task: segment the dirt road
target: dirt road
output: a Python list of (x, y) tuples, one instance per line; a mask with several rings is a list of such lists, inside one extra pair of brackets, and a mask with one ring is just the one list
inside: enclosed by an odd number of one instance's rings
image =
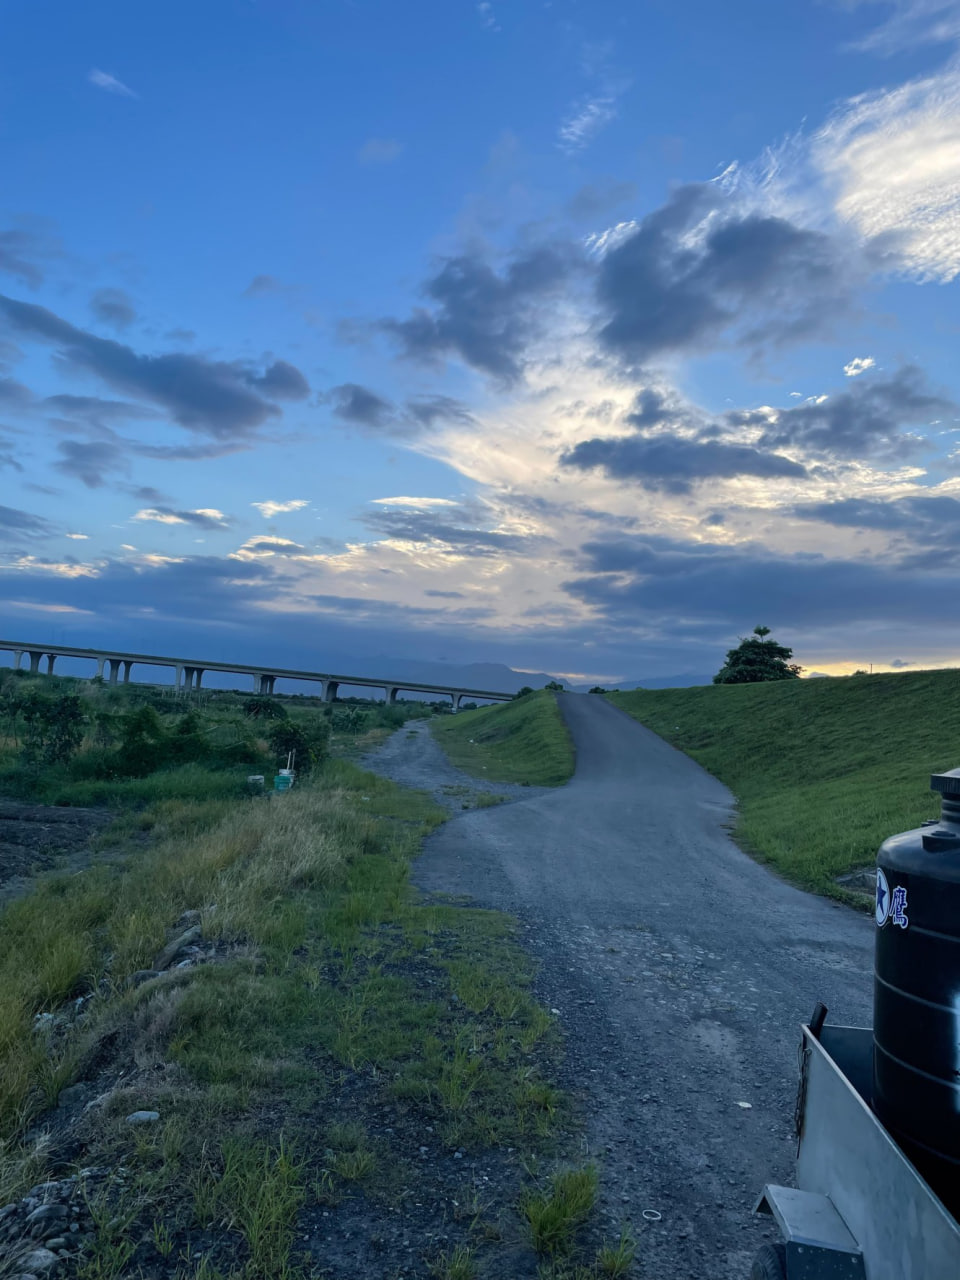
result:
[[(415, 869), (415, 881), (426, 892), (461, 895), (520, 917), (528, 946), (543, 962), (538, 993), (558, 1014), (568, 1042), (567, 1085), (585, 1101), (589, 1150), (602, 1165), (603, 1212), (612, 1233), (625, 1218), (639, 1237), (639, 1273), (655, 1280), (735, 1280), (749, 1275), (750, 1260), (766, 1229), (750, 1212), (764, 1181), (791, 1181), (799, 1024), (822, 999), (833, 1021), (869, 1022), (873, 933), (870, 919), (790, 887), (742, 853), (727, 835), (732, 813), (731, 793), (701, 768), (598, 696), (565, 694), (559, 699), (578, 753), (575, 777), (566, 787), (455, 817), (429, 839)], [(417, 784), (419, 736), (403, 738), (408, 784)]]

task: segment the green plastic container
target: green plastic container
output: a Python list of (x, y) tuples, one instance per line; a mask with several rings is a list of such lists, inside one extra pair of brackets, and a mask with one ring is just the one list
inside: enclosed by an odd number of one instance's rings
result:
[(277, 792), (283, 792), (287, 791), (292, 787), (293, 781), (292, 776), (279, 774), (274, 776), (274, 790)]

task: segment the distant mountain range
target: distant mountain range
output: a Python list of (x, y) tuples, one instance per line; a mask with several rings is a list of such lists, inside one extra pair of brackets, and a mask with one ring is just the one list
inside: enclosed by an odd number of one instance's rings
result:
[[(430, 684), (457, 685), (467, 688), (514, 693), (526, 686), (537, 689), (556, 679), (573, 692), (587, 692), (594, 684), (571, 682), (544, 672), (517, 671), (502, 663), (474, 663), (461, 665), (443, 662), (389, 658), (365, 660), (361, 669), (372, 676), (383, 675), (412, 680), (420, 680)], [(687, 687), (712, 683), (712, 676), (686, 672), (678, 675), (632, 679), (611, 683), (606, 687), (622, 689)]]

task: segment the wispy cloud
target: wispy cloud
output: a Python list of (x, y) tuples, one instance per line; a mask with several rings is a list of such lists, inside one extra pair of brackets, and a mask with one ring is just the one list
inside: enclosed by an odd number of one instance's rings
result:
[(283, 502), (279, 502), (271, 500), (266, 500), (261, 502), (254, 502), (250, 505), (259, 510), (262, 516), (268, 519), (277, 514), (290, 512), (299, 510), (309, 505), (309, 500), (290, 500)]
[[(888, 6), (892, 5), (894, 11), (878, 26), (857, 42), (857, 47), (887, 54), (895, 54), (905, 48), (934, 43), (949, 43), (960, 39), (960, 2), (956, 0), (887, 0)], [(875, 0), (853, 0), (854, 5), (873, 4)]]
[(375, 499), (371, 500), (378, 505), (426, 509), (432, 507), (454, 507), (459, 505), (455, 500), (440, 498), (399, 496)]
[(133, 520), (173, 525), (191, 525), (205, 529), (227, 528), (230, 522), (223, 512), (215, 509), (176, 510), (168, 507), (144, 508), (134, 514)]
[(578, 101), (566, 119), (562, 122), (558, 131), (558, 145), (561, 149), (571, 153), (583, 149), (596, 135), (605, 126), (617, 117), (616, 95), (610, 92), (604, 92)]
[(476, 6), (479, 17), (484, 28), (491, 31), (497, 32), (501, 31), (501, 27), (497, 21), (492, 4), (487, 0), (482, 0)]
[(858, 96), (844, 105), (813, 140), (812, 159), (831, 187), (839, 216), (872, 242), (892, 266), (923, 280), (950, 281), (960, 273), (960, 65), (953, 63), (935, 75), (911, 81), (896, 88)]
[(860, 375), (875, 366), (877, 361), (872, 357), (858, 357), (843, 366), (843, 371), (846, 376), (852, 378)]
[(88, 73), (88, 82), (105, 91), (121, 96), (132, 98), (138, 98), (138, 94), (116, 77), (95, 67)]
[(359, 163), (367, 165), (388, 164), (397, 160), (403, 152), (403, 144), (394, 138), (378, 138), (374, 137), (367, 140), (360, 149), (357, 156)]

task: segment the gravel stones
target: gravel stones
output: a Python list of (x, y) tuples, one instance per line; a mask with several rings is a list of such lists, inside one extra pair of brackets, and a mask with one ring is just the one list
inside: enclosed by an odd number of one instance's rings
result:
[(202, 930), (199, 925), (194, 925), (168, 943), (158, 955), (153, 966), (154, 971), (161, 971), (169, 967), (182, 951), (202, 941)]
[(126, 1118), (126, 1123), (133, 1126), (139, 1126), (146, 1125), (158, 1122), (160, 1118), (159, 1112), (147, 1110), (140, 1110), (130, 1114)]

